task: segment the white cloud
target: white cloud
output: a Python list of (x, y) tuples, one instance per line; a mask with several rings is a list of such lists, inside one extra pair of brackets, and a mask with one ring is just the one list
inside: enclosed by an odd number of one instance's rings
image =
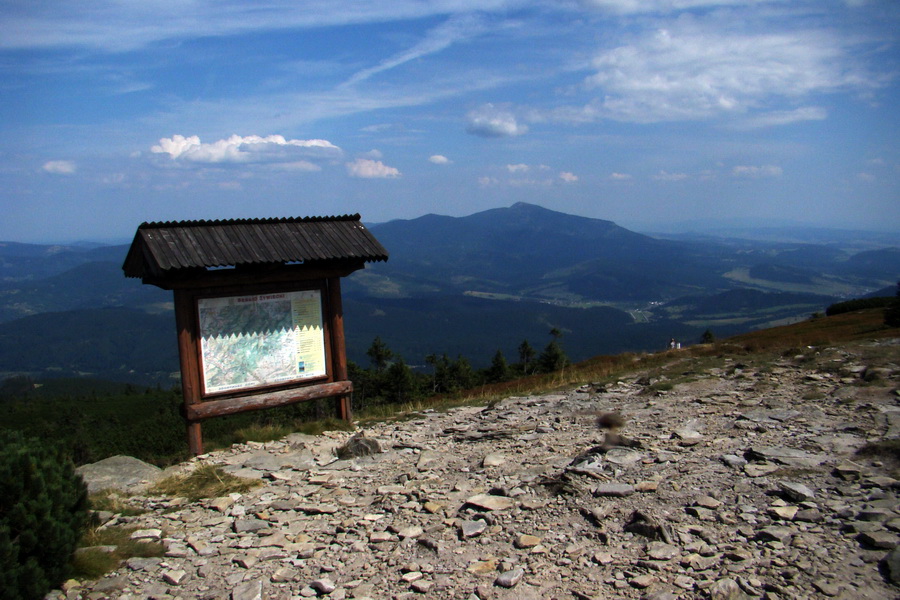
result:
[(104, 175), (99, 178), (99, 182), (104, 185), (121, 185), (126, 182), (128, 178), (126, 174), (121, 172), (119, 173), (112, 173)]
[(687, 179), (687, 174), (681, 173), (670, 173), (662, 169), (659, 173), (653, 176), (654, 180), (670, 182), (674, 182), (681, 181)]
[(783, 170), (781, 167), (773, 165), (753, 166), (740, 165), (734, 167), (731, 174), (737, 177), (754, 178), (779, 177), (783, 174)]
[[(261, 0), (250, 2), (239, 0), (197, 0), (189, 2), (174, 2), (170, 0), (144, 0), (140, 2), (105, 1), (82, 4), (61, 0), (48, 0), (42, 4), (26, 3), (7, 10), (4, 34), (0, 39), (0, 48), (90, 47), (116, 51), (138, 48), (161, 41), (246, 34), (253, 32), (319, 28), (368, 23), (390, 23), (467, 14), (474, 11), (501, 12), (508, 8), (509, 0), (480, 0), (476, 2), (453, 0), (393, 0), (389, 2), (362, 2), (355, 0), (288, 2), (281, 0)], [(452, 20), (450, 25), (438, 28), (423, 42), (393, 61), (413, 60), (417, 52), (423, 54), (453, 35)]]
[(614, 172), (610, 174), (609, 179), (616, 181), (627, 181), (633, 179), (633, 175), (622, 173)]
[(478, 178), (478, 182), (481, 187), (489, 187), (499, 185), (500, 182), (497, 178), (488, 176), (483, 176)]
[(202, 143), (198, 136), (185, 137), (177, 134), (169, 138), (160, 139), (159, 144), (151, 147), (151, 152), (159, 154), (168, 154), (172, 160), (194, 163), (294, 163), (300, 157), (327, 159), (339, 157), (342, 153), (341, 149), (326, 140), (317, 139), (305, 140), (286, 140), (282, 135), (271, 135), (264, 137), (255, 135), (247, 136), (233, 135), (229, 138), (210, 143)]
[(440, 165), (445, 165), (450, 164), (453, 162), (445, 156), (436, 154), (429, 157), (429, 162)]
[(528, 131), (528, 126), (518, 123), (515, 116), (508, 110), (500, 108), (488, 103), (468, 113), (467, 118), (468, 124), (467, 129), (469, 133), (483, 137), (509, 137), (521, 135)]
[(554, 181), (548, 178), (544, 179), (526, 178), (521, 179), (511, 178), (505, 183), (512, 187), (533, 187), (540, 186), (544, 187), (553, 185)]
[(527, 172), (531, 169), (527, 164), (523, 164), (510, 164), (506, 165), (507, 170), (511, 173), (522, 172)]
[(42, 167), (43, 171), (54, 174), (67, 175), (76, 173), (76, 166), (73, 161), (65, 160), (54, 160), (45, 162)]
[(600, 90), (603, 95), (581, 108), (557, 111), (557, 118), (576, 121), (602, 118), (643, 123), (703, 119), (727, 115), (742, 115), (752, 112), (761, 112), (756, 118), (758, 126), (826, 118), (824, 108), (803, 107), (784, 110), (775, 107), (784, 103), (795, 104), (810, 96), (847, 89), (868, 90), (880, 86), (878, 81), (849, 64), (847, 42), (827, 33), (816, 31), (772, 32), (752, 34), (721, 31), (693, 23), (688, 25), (676, 24), (677, 29), (661, 29), (637, 39), (632, 43), (601, 52), (593, 60), (595, 74), (585, 79), (585, 88)]
[(460, 40), (474, 36), (484, 31), (487, 26), (483, 19), (475, 15), (466, 14), (453, 17), (427, 33), (424, 39), (409, 49), (384, 60), (376, 66), (358, 72), (349, 79), (344, 85), (351, 85), (365, 80), (380, 73), (402, 65), (406, 63), (443, 50)]
[(570, 172), (561, 172), (559, 175), (560, 179), (567, 183), (573, 183), (579, 180), (578, 176)]
[(867, 172), (861, 172), (857, 174), (857, 178), (861, 181), (863, 181), (868, 183), (876, 181), (876, 177), (872, 174)]
[(317, 172), (322, 170), (322, 167), (308, 161), (299, 161), (284, 163), (280, 163), (274, 166), (274, 168), (287, 171), (310, 172)]
[(368, 133), (379, 133), (390, 130), (396, 128), (401, 128), (396, 125), (387, 123), (380, 123), (367, 126), (361, 128), (361, 131)]
[(797, 122), (816, 120), (823, 120), (827, 118), (828, 114), (826, 109), (821, 107), (802, 107), (793, 110), (764, 112), (746, 119), (742, 121), (739, 125), (744, 128), (759, 128), (785, 125)]
[(398, 169), (386, 165), (379, 161), (362, 158), (359, 158), (352, 162), (345, 163), (350, 176), (360, 178), (395, 178), (400, 177), (401, 173)]

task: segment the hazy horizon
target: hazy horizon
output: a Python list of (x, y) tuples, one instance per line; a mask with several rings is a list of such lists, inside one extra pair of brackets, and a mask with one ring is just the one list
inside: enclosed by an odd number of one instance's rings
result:
[[(754, 234), (758, 238), (770, 233), (773, 241), (797, 241), (792, 235), (800, 232), (825, 235), (829, 233), (841, 234), (846, 236), (872, 234), (889, 237), (897, 236), (893, 243), (900, 245), (900, 229), (873, 228), (859, 229), (848, 227), (838, 227), (816, 226), (792, 221), (707, 219), (698, 219), (678, 222), (625, 224), (613, 221), (616, 225), (635, 232), (651, 236), (656, 235), (718, 236), (740, 238), (742, 234)], [(38, 237), (32, 240), (18, 239), (0, 239), (0, 243), (17, 243), (39, 245), (123, 245), (130, 244), (134, 237), (133, 233), (121, 237), (65, 238), (54, 239)], [(425, 213), (425, 214), (376, 223), (363, 220), (365, 224), (372, 227), (400, 220), (413, 220), (432, 214), (443, 216), (451, 216), (440, 213)], [(584, 217), (598, 219), (612, 221), (601, 217)], [(310, 215), (314, 216), (335, 216), (333, 215)], [(471, 215), (461, 215), (459, 218)]]

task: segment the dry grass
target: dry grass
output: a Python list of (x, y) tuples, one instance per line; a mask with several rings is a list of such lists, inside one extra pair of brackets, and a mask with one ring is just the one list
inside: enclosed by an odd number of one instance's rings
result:
[(880, 309), (871, 309), (804, 321), (800, 323), (757, 331), (729, 338), (721, 344), (731, 350), (742, 348), (746, 351), (754, 352), (768, 350), (774, 351), (811, 346), (819, 346), (866, 339), (893, 337), (900, 335), (900, 330), (884, 326), (884, 312)]
[(128, 496), (120, 493), (112, 489), (108, 489), (91, 495), (89, 499), (91, 508), (95, 511), (105, 511), (125, 516), (134, 516), (142, 514), (146, 512), (146, 510), (129, 502)]
[(130, 557), (159, 557), (165, 554), (165, 546), (159, 542), (149, 542), (132, 540), (130, 536), (138, 527), (109, 527), (91, 529), (83, 537), (80, 543), (80, 549), (72, 559), (72, 573), (75, 578), (82, 579), (96, 579), (118, 567), (121, 562)]
[(154, 494), (173, 497), (181, 497), (193, 502), (206, 498), (212, 498), (224, 496), (231, 493), (244, 493), (261, 485), (262, 481), (240, 478), (226, 473), (214, 465), (201, 465), (186, 475), (177, 475), (166, 478), (156, 484), (149, 490), (149, 494)]

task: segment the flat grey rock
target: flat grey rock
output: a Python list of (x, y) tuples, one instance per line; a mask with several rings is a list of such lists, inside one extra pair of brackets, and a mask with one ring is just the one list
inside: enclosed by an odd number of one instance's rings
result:
[(465, 503), (471, 505), (490, 511), (507, 509), (515, 505), (515, 501), (507, 497), (488, 494), (478, 494), (467, 499)]
[(487, 523), (482, 520), (464, 520), (459, 524), (460, 534), (463, 538), (470, 538), (478, 536), (486, 530), (488, 526)]
[(801, 450), (787, 447), (767, 446), (754, 446), (748, 450), (747, 457), (751, 460), (763, 460), (790, 466), (801, 467), (814, 467), (820, 465), (828, 460), (827, 455), (814, 454)]
[(640, 452), (625, 448), (613, 448), (608, 450), (604, 456), (607, 461), (620, 466), (630, 466), (640, 462), (643, 458), (644, 454)]
[(629, 484), (611, 483), (598, 485), (594, 491), (594, 495), (600, 497), (624, 497), (629, 496), (635, 493), (635, 487)]
[(882, 560), (881, 564), (886, 576), (890, 582), (896, 585), (900, 585), (900, 546), (897, 546), (886, 555)]
[(133, 457), (119, 455), (107, 458), (92, 464), (84, 465), (77, 468), (76, 472), (82, 476), (88, 488), (89, 493), (93, 493), (108, 489), (112, 489), (125, 492), (134, 492), (146, 487), (161, 479), (163, 475), (162, 469)]
[(783, 481), (779, 481), (777, 484), (781, 492), (789, 499), (796, 502), (802, 502), (811, 500), (815, 497), (815, 493), (807, 486), (799, 482)]
[(307, 451), (274, 454), (264, 451), (259, 451), (250, 455), (240, 466), (256, 470), (273, 472), (287, 469), (304, 470), (309, 470), (316, 466), (315, 461), (311, 453)]
[(262, 600), (262, 580), (254, 580), (239, 585), (235, 587), (231, 594), (231, 600)]
[(520, 568), (516, 568), (502, 573), (495, 581), (495, 585), (505, 588), (513, 588), (519, 583), (524, 576), (524, 569)]

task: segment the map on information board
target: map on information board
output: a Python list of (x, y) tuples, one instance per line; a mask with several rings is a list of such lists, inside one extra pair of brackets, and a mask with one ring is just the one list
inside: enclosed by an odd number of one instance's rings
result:
[(321, 294), (319, 290), (198, 299), (203, 386), (206, 395), (264, 386), (317, 377), (326, 375), (324, 332), (322, 322)]

